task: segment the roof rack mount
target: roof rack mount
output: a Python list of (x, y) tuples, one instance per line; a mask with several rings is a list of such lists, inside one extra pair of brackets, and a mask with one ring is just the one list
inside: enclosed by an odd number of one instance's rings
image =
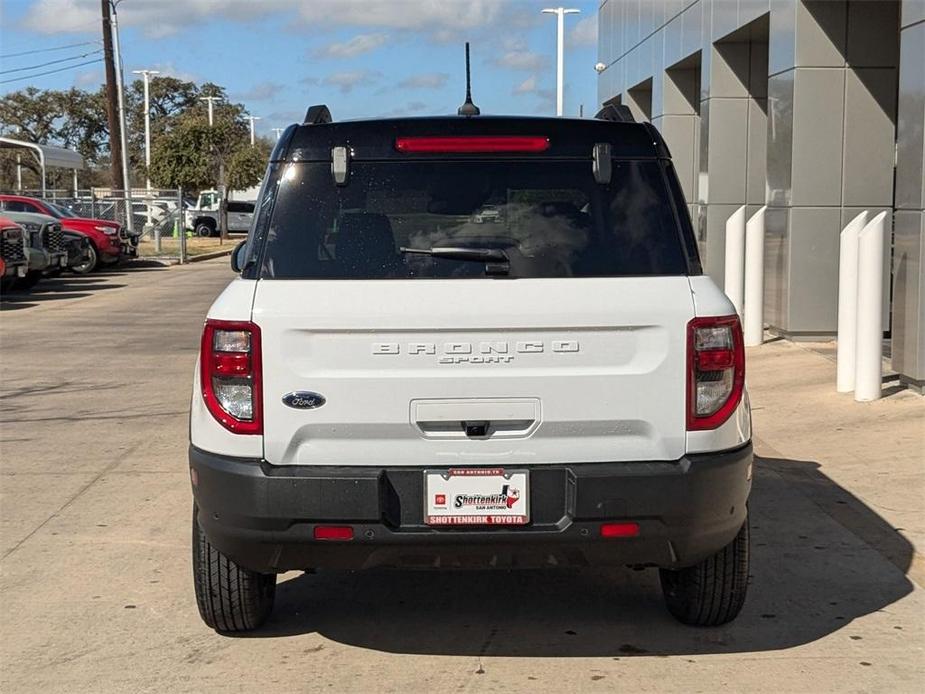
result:
[(320, 104), (310, 106), (307, 111), (302, 125), (310, 125), (325, 124), (333, 122), (332, 116), (328, 107), (324, 104)]
[(596, 119), (614, 122), (622, 122), (635, 123), (636, 121), (629, 107), (623, 104), (605, 104), (598, 112), (595, 116)]

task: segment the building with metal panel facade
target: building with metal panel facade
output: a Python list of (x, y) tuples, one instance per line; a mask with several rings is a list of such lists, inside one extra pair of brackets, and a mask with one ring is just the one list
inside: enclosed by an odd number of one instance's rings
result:
[(886, 253), (884, 330), (891, 330), (892, 365), (906, 383), (920, 391), (925, 384), (925, 107), (925, 0), (602, 0), (599, 11), (599, 101), (628, 104), (637, 119), (649, 120), (659, 128), (671, 149), (692, 214), (706, 271), (722, 285), (726, 219), (743, 203), (750, 213), (767, 204), (765, 252), (765, 319), (772, 331), (795, 340), (834, 335), (837, 317), (838, 241), (841, 228), (860, 211), (892, 210), (892, 228)]

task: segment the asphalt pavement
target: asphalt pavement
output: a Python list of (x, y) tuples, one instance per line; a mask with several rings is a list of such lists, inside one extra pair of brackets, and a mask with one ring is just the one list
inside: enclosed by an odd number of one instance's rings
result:
[(201, 624), (193, 595), (190, 564), (191, 499), (186, 461), (188, 404), (201, 324), (209, 303), (232, 277), (225, 258), (183, 267), (141, 266), (42, 282), (34, 293), (5, 297), (0, 303), (0, 686), (3, 692), (244, 692), (617, 691), (921, 691), (925, 683), (925, 572), (919, 551), (925, 541), (925, 399), (888, 386), (886, 399), (862, 406), (834, 392), (834, 365), (823, 349), (773, 342), (749, 352), (749, 381), (760, 457), (751, 504), (753, 564), (749, 599), (738, 621), (717, 629), (681, 627), (664, 611), (655, 571), (601, 570), (425, 572), (395, 571), (294, 573), (281, 576), (275, 613), (265, 628), (249, 636), (219, 636)]

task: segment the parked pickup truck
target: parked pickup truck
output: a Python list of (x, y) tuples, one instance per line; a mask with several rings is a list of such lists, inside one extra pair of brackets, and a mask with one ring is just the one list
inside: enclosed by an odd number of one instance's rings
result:
[(24, 278), (28, 270), (28, 256), (26, 234), (20, 226), (10, 219), (0, 216), (0, 287), (5, 291), (11, 288), (17, 279)]
[(73, 212), (52, 202), (30, 197), (13, 195), (0, 195), (0, 210), (7, 212), (30, 212), (49, 215), (58, 219), (61, 223), (63, 228), (81, 233), (87, 236), (91, 243), (90, 260), (82, 270), (74, 270), (81, 272), (90, 272), (100, 264), (114, 264), (123, 258), (137, 255), (138, 235), (130, 235), (124, 227), (118, 223), (108, 220), (83, 218), (78, 216)]
[[(702, 269), (686, 203), (667, 148), (655, 126), (634, 122), (627, 109), (610, 107), (593, 119), (469, 116), (332, 122), (327, 107), (311, 107), (305, 123), (288, 127), (274, 148), (263, 188), (273, 199), (261, 205), (250, 234), (231, 255), (235, 278), (207, 311), (191, 402), (189, 465), (194, 500), (192, 552), (194, 586), (202, 619), (220, 632), (259, 627), (273, 606), (277, 573), (309, 569), (610, 566), (657, 567), (668, 611), (683, 623), (711, 627), (734, 619), (744, 604), (749, 576), (748, 506), (753, 460), (742, 329), (733, 305)], [(499, 210), (491, 225), (473, 220), (486, 208)]]
[[(195, 234), (201, 237), (209, 237), (218, 235), (220, 227), (220, 211), (216, 205), (216, 209), (204, 209), (188, 208), (185, 212), (187, 228), (194, 230)], [(229, 233), (246, 233), (249, 229), (254, 216), (255, 202), (227, 200), (227, 221)]]
[(61, 223), (54, 217), (47, 215), (34, 213), (5, 211), (6, 217), (16, 222), (28, 234), (28, 247), (29, 265), (27, 275), (15, 283), (18, 288), (30, 289), (44, 276), (58, 274), (68, 266), (68, 253), (64, 243)]

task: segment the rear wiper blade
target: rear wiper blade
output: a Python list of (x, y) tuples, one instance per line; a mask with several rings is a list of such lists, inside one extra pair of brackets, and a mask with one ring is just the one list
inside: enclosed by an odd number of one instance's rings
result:
[(503, 249), (495, 248), (460, 247), (436, 247), (429, 249), (420, 249), (401, 247), (400, 251), (404, 254), (416, 254), (429, 255), (440, 258), (468, 261), (485, 262), (499, 262), (510, 263), (509, 258)]
[(435, 247), (428, 249), (419, 249), (402, 247), (398, 250), (403, 254), (410, 254), (429, 255), (433, 257), (455, 260), (481, 262), (485, 263), (485, 273), (489, 275), (497, 274), (502, 275), (508, 274), (510, 269), (510, 259), (504, 250), (499, 248), (459, 247)]

